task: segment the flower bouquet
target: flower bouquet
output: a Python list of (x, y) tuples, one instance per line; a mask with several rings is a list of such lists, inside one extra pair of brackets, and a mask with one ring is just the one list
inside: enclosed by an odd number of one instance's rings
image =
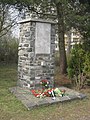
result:
[(41, 79), (40, 84), (43, 86), (41, 87), (45, 89), (49, 88), (49, 81), (46, 79), (42, 80)]
[(42, 90), (31, 90), (32, 94), (36, 97), (40, 98), (47, 97), (51, 97), (52, 95), (52, 93), (54, 89), (46, 89)]
[(49, 84), (50, 84), (48, 80), (46, 79), (42, 80), (40, 82), (41, 86), (42, 84), (42, 89), (36, 90), (31, 90), (32, 94), (36, 97), (40, 98), (47, 97), (52, 97), (53, 100), (55, 100), (55, 97), (58, 96), (58, 97), (61, 96), (63, 97), (65, 95), (65, 91), (67, 90), (61, 90), (58, 88), (49, 88)]
[(52, 97), (53, 101), (57, 95), (57, 97), (63, 96), (62, 97), (65, 95), (65, 91), (67, 90), (61, 90), (58, 88), (53, 88), (51, 89), (49, 88), (47, 89), (35, 90), (31, 90), (32, 94), (36, 97), (40, 98), (47, 97)]

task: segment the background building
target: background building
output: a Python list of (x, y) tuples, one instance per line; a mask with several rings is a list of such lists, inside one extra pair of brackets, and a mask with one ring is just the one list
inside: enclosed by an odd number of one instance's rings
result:
[[(65, 41), (65, 49), (67, 52), (68, 47), (73, 48), (73, 47), (75, 44), (79, 44), (81, 39), (81, 37), (80, 33), (76, 30), (72, 28), (71, 30), (64, 35)], [(58, 42), (58, 36), (56, 34), (55, 46), (55, 50), (58, 51), (59, 51)]]

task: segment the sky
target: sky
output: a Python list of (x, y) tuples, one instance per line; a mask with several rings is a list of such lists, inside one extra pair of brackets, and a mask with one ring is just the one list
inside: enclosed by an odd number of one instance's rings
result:
[(19, 38), (19, 25), (15, 25), (12, 29), (12, 33), (13, 37), (18, 38)]
[(19, 15), (17, 14), (19, 14), (18, 10), (14, 9), (15, 8), (10, 8), (9, 13), (11, 17), (11, 20), (14, 20), (15, 18), (15, 21), (17, 24), (14, 25), (11, 30), (12, 32), (13, 37), (18, 38), (19, 38), (19, 26), (21, 26), (17, 23), (21, 20), (21, 19)]

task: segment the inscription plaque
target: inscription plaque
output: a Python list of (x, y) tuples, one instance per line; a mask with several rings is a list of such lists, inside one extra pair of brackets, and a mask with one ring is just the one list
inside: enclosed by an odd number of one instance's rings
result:
[(51, 35), (51, 24), (43, 23), (36, 23), (36, 34), (35, 38), (36, 36), (35, 41), (35, 53), (38, 54), (50, 54), (50, 43), (51, 37), (50, 39)]

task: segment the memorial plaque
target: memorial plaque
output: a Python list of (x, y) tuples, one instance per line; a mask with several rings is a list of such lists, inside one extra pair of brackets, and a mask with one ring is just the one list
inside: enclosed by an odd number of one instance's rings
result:
[(36, 33), (35, 46), (35, 53), (38, 54), (50, 54), (50, 46), (51, 32), (51, 24), (47, 23), (36, 23)]

